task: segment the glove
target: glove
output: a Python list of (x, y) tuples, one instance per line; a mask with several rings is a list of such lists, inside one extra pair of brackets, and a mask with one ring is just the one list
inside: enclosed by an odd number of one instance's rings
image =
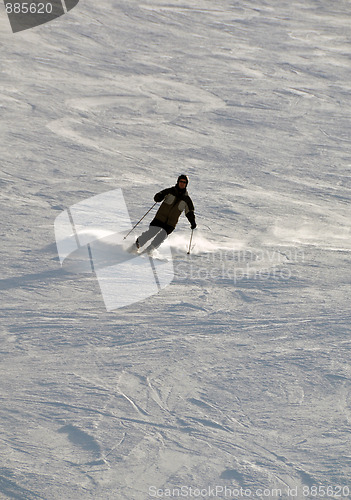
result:
[(191, 229), (194, 230), (197, 226), (196, 222), (195, 221), (191, 223)]
[(157, 202), (161, 202), (163, 199), (163, 195), (159, 193), (157, 193), (154, 197), (154, 201)]

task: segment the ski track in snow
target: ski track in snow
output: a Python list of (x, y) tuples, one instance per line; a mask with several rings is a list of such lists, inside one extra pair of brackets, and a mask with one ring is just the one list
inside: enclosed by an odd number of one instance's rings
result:
[[(206, 487), (268, 488), (272, 493), (264, 498), (290, 500), (288, 488), (298, 488), (299, 498), (316, 498), (302, 493), (305, 486), (351, 486), (350, 463), (350, 243), (350, 108), (349, 11), (347, 2), (222, 1), (216, 4), (207, 0), (167, 3), (160, 0), (117, 2), (87, 0), (56, 21), (12, 36), (4, 11), (0, 23), (2, 61), (1, 112), (2, 264), (1, 379), (0, 498), (60, 500), (96, 499), (151, 500), (149, 488)], [(53, 220), (62, 211), (86, 198), (122, 187), (133, 225), (148, 210), (156, 191), (171, 184), (182, 171), (190, 175), (189, 191), (196, 205), (198, 228), (195, 232), (191, 255), (186, 255), (190, 233), (184, 217), (171, 237), (175, 276), (170, 286), (144, 301), (107, 314), (94, 274), (76, 274), (60, 268), (54, 239)], [(105, 246), (107, 258), (114, 249)]]

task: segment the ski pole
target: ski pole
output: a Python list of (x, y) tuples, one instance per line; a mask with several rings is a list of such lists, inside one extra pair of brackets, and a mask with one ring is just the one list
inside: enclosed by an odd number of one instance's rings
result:
[(190, 254), (192, 239), (194, 230), (192, 228), (191, 235), (189, 245), (188, 251), (187, 254)]
[(145, 217), (152, 209), (157, 203), (156, 201), (151, 207), (144, 215), (133, 227), (123, 239), (126, 239), (129, 235), (136, 227)]

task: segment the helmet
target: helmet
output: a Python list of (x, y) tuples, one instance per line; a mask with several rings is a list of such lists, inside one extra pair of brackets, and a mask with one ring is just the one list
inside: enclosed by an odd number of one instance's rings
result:
[(189, 180), (187, 175), (183, 174), (179, 175), (179, 176), (177, 180), (177, 183), (178, 185), (180, 180), (185, 180), (186, 182), (186, 187), (188, 184)]

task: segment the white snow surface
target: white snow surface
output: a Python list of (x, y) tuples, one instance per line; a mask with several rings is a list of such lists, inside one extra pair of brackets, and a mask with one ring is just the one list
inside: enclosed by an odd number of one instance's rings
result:
[[(218, 498), (263, 498), (288, 500), (326, 497), (312, 488), (329, 488), (327, 498), (348, 498), (351, 489), (350, 294), (351, 87), (350, 2), (346, 0), (250, 0), (143, 0), (83, 0), (72, 11), (53, 22), (13, 35), (3, 6), (0, 10), (1, 62), (1, 287), (0, 498), (62, 500), (100, 499), (137, 500), (172, 497), (216, 498), (210, 495), (217, 486)], [(175, 276), (171, 284), (151, 298), (107, 313), (95, 275), (71, 273), (60, 266), (54, 235), (54, 220), (64, 209), (94, 196), (122, 187), (133, 225), (150, 208), (156, 191), (174, 184), (179, 173), (190, 175), (189, 190), (196, 208), (198, 227), (194, 233), (192, 254), (186, 255), (190, 233), (188, 221), (183, 216), (171, 238)], [(134, 234), (146, 229), (155, 211), (151, 212)]]

